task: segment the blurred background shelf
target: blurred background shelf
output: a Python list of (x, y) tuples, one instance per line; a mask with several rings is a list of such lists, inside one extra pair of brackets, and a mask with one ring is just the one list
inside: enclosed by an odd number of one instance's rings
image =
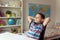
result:
[(8, 7), (4, 6), (0, 6), (0, 8), (10, 8), (14, 9), (12, 8), (19, 9), (22, 7), (17, 7), (7, 6)]
[[(8, 30), (9, 32), (12, 32), (12, 30), (11, 29), (15, 28), (16, 31), (18, 27), (18, 33), (23, 33), (23, 0), (11, 0), (9, 1), (9, 0), (0, 0), (0, 28), (6, 28), (6, 30)], [(12, 28), (12, 27), (14, 27)], [(11, 25), (10, 25), (11, 24)], [(15, 27), (16, 27), (16, 28)]]
[(0, 28), (6, 27), (10, 28), (8, 27), (18, 27), (22, 25), (7, 25), (5, 26), (0, 26)]
[(19, 17), (0, 17), (0, 20), (2, 18), (3, 19), (7, 19), (11, 18), (18, 19), (22, 19)]

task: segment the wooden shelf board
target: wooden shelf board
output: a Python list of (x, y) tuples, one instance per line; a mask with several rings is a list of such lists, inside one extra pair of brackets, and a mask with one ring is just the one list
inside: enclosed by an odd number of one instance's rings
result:
[(18, 27), (22, 25), (7, 25), (5, 26), (0, 26), (0, 28), (7, 27)]
[(10, 18), (14, 18), (21, 19), (20, 17), (0, 17), (0, 20), (2, 18), (6, 19)]

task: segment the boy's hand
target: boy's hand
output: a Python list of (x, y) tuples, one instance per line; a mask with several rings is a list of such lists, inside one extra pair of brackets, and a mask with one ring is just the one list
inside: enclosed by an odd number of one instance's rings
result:
[(28, 20), (30, 24), (32, 20), (35, 20), (35, 18), (30, 16), (28, 16)]

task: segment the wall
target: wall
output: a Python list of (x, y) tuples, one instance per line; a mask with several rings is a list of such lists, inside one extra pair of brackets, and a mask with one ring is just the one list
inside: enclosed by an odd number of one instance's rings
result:
[(60, 0), (56, 0), (56, 22), (60, 22)]
[(49, 29), (50, 31), (53, 26), (54, 28), (55, 22), (55, 17), (56, 11), (56, 7), (55, 3), (56, 5), (56, 0), (33, 0), (35, 1), (31, 0), (24, 0), (24, 29), (25, 31), (28, 30), (27, 21), (26, 23), (28, 13), (29, 13), (28, 7), (28, 3), (32, 3), (39, 4), (50, 5), (51, 7), (51, 21), (48, 25), (47, 28), (47, 32), (45, 33), (49, 33), (48, 30)]

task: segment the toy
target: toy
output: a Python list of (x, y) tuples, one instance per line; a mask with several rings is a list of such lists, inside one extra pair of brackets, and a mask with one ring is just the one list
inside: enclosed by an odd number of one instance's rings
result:
[(1, 14), (1, 10), (0, 13), (0, 18), (2, 15)]
[(12, 13), (12, 17), (16, 17), (16, 13)]
[(9, 17), (11, 17), (12, 12), (8, 10), (6, 12), (6, 16)]
[(1, 9), (0, 11), (0, 17), (4, 17), (5, 16), (3, 11)]
[(0, 20), (0, 26), (4, 26), (5, 25), (5, 21), (4, 20)]
[(11, 25), (12, 25), (16, 24), (16, 20), (12, 18), (10, 19), (8, 19), (8, 24)]

